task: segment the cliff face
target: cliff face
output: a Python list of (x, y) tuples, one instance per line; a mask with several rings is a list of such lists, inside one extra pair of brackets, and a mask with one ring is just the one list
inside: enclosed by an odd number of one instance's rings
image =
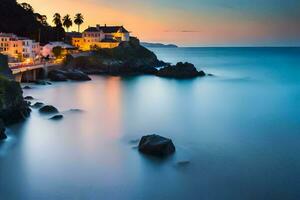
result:
[(165, 63), (158, 60), (155, 54), (146, 48), (140, 45), (139, 40), (135, 38), (131, 38), (129, 42), (124, 42), (119, 45), (119, 47), (112, 49), (98, 49), (94, 50), (90, 56), (83, 57), (71, 58), (67, 59), (67, 63), (64, 69), (77, 69), (90, 74), (97, 73), (115, 74), (130, 73), (134, 73), (139, 72), (140, 69), (144, 69), (150, 67), (156, 67), (165, 65)]
[(11, 72), (8, 67), (7, 64), (5, 56), (1, 55), (0, 56), (0, 121), (2, 120), (6, 125), (9, 124), (17, 122), (24, 119), (29, 116), (30, 112), (30, 110), (28, 104), (23, 98), (23, 93), (19, 83), (16, 82), (9, 78), (13, 77), (12, 76)]

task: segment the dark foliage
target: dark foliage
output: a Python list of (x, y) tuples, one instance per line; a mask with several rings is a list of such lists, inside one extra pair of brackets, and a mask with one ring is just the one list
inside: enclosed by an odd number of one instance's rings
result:
[(65, 36), (65, 32), (63, 27), (52, 27), (47, 24), (47, 20), (46, 16), (38, 13), (34, 13), (33, 8), (28, 4), (19, 4), (14, 0), (1, 0), (0, 9), (0, 32), (13, 33), (19, 36), (27, 37), (33, 39), (42, 43), (46, 43), (50, 41), (59, 41), (63, 40)]

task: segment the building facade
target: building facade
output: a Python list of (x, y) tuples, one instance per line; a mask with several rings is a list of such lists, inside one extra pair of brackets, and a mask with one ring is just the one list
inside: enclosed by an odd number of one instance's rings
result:
[(17, 61), (15, 60), (21, 61), (25, 60), (34, 61), (40, 54), (40, 45), (39, 43), (27, 38), (18, 37), (14, 34), (8, 33), (0, 33), (0, 53), (4, 54), (8, 56), (10, 61)]
[(102, 26), (98, 25), (95, 27), (90, 27), (85, 30), (80, 37), (73, 37), (72, 40), (72, 45), (77, 47), (81, 50), (86, 51), (90, 50), (96, 47), (99, 48), (114, 48), (118, 46), (122, 42), (131, 40), (130, 39), (130, 33), (122, 26)]

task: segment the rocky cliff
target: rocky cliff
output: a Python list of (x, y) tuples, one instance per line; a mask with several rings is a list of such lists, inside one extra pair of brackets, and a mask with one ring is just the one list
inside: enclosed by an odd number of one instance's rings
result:
[(24, 119), (29, 116), (30, 111), (28, 103), (23, 99), (23, 93), (19, 83), (18, 83), (11, 79), (12, 75), (7, 65), (6, 59), (5, 57), (7, 56), (0, 55), (0, 120), (2, 120), (3, 121), (5, 125), (17, 122)]
[(67, 65), (63, 68), (67, 70), (72, 69), (77, 69), (89, 74), (103, 74), (120, 75), (142, 73), (147, 69), (151, 67), (157, 67), (166, 65), (163, 61), (158, 60), (155, 54), (146, 48), (140, 45), (140, 41), (136, 38), (132, 37), (129, 42), (124, 42), (119, 45), (119, 47), (112, 49), (96, 49), (88, 56), (83, 56), (74, 58), (70, 56), (67, 59), (66, 64)]

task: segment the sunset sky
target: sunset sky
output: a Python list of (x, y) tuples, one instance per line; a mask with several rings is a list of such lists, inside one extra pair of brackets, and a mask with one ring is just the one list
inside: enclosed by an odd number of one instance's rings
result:
[[(300, 45), (300, 0), (185, 0), (183, 1), (175, 0), (88, 0), (19, 0), (18, 2), (24, 2), (29, 3), (34, 7), (35, 11), (48, 16), (48, 22), (52, 22), (52, 17), (55, 12), (59, 12), (62, 15), (68, 14), (73, 15), (79, 12), (83, 14), (85, 18), (85, 22), (82, 27), (82, 30), (88, 26), (97, 24), (118, 25), (123, 25), (134, 35), (139, 37), (142, 41), (153, 42), (173, 43), (184, 46), (222, 46), (261, 45), (266, 46), (273, 45)], [(77, 29), (74, 25), (72, 31)]]

